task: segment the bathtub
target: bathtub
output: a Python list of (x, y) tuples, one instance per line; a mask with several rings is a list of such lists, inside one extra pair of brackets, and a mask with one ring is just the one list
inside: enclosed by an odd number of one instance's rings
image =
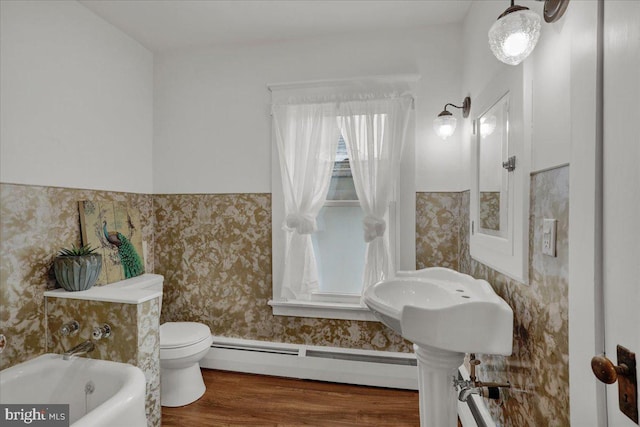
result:
[(77, 357), (67, 361), (63, 360), (61, 355), (53, 354), (46, 354), (28, 361), (0, 371), (0, 404), (69, 404), (69, 413), (70, 425), (74, 427), (143, 427), (147, 425), (145, 413), (145, 398), (146, 390), (144, 374), (140, 369), (128, 364)]

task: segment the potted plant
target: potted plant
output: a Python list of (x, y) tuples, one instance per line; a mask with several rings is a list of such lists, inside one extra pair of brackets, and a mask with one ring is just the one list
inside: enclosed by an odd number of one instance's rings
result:
[(77, 247), (73, 244), (70, 249), (66, 248), (61, 249), (58, 255), (54, 260), (54, 272), (58, 283), (67, 291), (81, 291), (86, 290), (92, 287), (96, 281), (101, 271), (102, 265), (102, 255), (93, 252), (96, 251), (88, 245)]

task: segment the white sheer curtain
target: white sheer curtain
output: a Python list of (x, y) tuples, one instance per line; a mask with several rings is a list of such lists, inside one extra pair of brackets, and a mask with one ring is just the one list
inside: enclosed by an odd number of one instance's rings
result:
[(365, 241), (367, 244), (362, 293), (371, 285), (388, 277), (392, 269), (388, 238), (385, 233), (387, 227), (386, 220), (398, 177), (402, 152), (412, 99), (408, 97), (346, 102), (340, 105), (338, 113), (338, 123), (347, 147), (356, 192), (365, 216), (363, 223)]
[(326, 199), (331, 177), (339, 133), (336, 121), (336, 103), (319, 103), (299, 105), (274, 105), (272, 110), (279, 157), (285, 205), (285, 219), (283, 228), (286, 232), (282, 297), (297, 299), (310, 299), (311, 293), (319, 288), (317, 266), (311, 236), (316, 230), (316, 218)]

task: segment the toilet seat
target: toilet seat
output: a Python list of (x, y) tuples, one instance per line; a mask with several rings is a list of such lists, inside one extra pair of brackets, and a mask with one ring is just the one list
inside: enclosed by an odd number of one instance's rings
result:
[(160, 360), (166, 360), (179, 359), (195, 355), (209, 348), (213, 340), (209, 328), (205, 325), (193, 322), (168, 322), (160, 325)]
[(166, 322), (160, 326), (160, 349), (167, 349), (180, 348), (193, 345), (205, 340), (211, 336), (210, 329), (204, 324), (193, 322)]

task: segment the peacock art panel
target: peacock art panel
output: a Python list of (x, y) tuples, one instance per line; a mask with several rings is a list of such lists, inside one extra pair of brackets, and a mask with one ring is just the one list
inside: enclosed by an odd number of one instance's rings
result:
[(142, 255), (142, 237), (139, 211), (125, 203), (113, 202), (79, 201), (79, 206), (82, 237), (83, 244), (88, 244), (102, 254), (103, 262), (102, 270), (95, 285), (102, 285), (115, 282), (144, 274), (144, 261)]

